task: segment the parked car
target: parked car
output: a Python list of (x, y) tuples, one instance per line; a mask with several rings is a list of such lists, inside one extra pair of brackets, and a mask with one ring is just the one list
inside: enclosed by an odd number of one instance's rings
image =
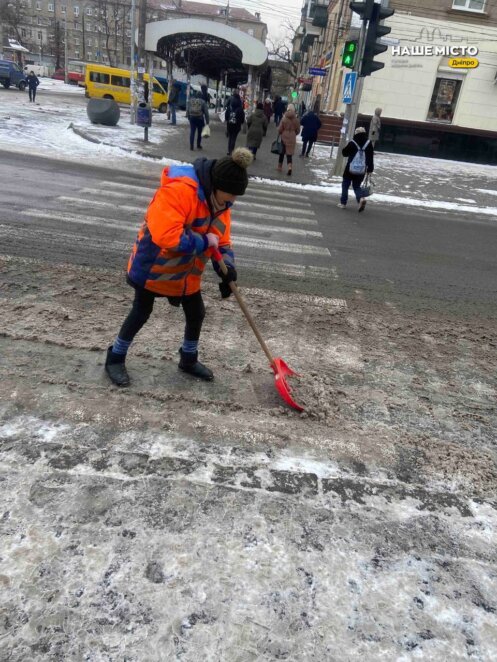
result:
[(23, 92), (27, 84), (25, 74), (16, 63), (8, 60), (0, 60), (0, 83), (7, 89), (13, 85)]
[[(68, 70), (68, 84), (79, 85), (84, 84), (85, 78), (85, 74), (81, 72), (74, 71)], [(65, 80), (65, 72), (62, 68), (60, 69), (56, 69), (54, 73), (50, 78), (57, 80)]]

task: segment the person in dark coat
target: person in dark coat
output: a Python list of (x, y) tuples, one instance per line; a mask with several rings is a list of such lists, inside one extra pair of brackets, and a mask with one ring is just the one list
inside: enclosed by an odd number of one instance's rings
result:
[(260, 147), (263, 138), (266, 134), (268, 125), (268, 119), (264, 112), (264, 108), (263, 104), (259, 102), (256, 106), (256, 110), (251, 114), (247, 121), (248, 130), (247, 135), (247, 148), (254, 154), (254, 161), (256, 158), (257, 149)]
[(302, 148), (301, 157), (308, 157), (314, 144), (317, 139), (318, 133), (322, 123), (317, 114), (312, 111), (309, 111), (303, 115), (300, 121), (301, 126), (303, 127), (301, 135), (303, 143)]
[(239, 93), (234, 93), (231, 98), (230, 102), (225, 114), (225, 119), (227, 128), (228, 140), (228, 149), (227, 156), (231, 155), (235, 147), (236, 143), (237, 137), (245, 120), (245, 112), (243, 111), (241, 99)]
[[(366, 174), (374, 172), (374, 149), (372, 143), (368, 139), (365, 127), (358, 127), (354, 134), (354, 139), (343, 148), (342, 153), (348, 160), (344, 171), (342, 183), (342, 194), (338, 208), (345, 208), (348, 200), (348, 190), (352, 184), (359, 207), (358, 211), (362, 212), (366, 205), (366, 199), (361, 197), (361, 185)], [(365, 172), (361, 174), (354, 174), (350, 172), (350, 166), (359, 149), (364, 149), (365, 159)]]
[(276, 96), (273, 105), (273, 109), (275, 125), (278, 126), (282, 118), (285, 111), (285, 105), (280, 96)]
[(39, 79), (34, 73), (34, 71), (30, 71), (29, 75), (27, 77), (27, 81), (29, 93), (29, 102), (35, 102), (37, 88), (40, 83)]
[(174, 81), (170, 87), (168, 100), (171, 117), (171, 124), (176, 126), (176, 111), (178, 104), (181, 91), (181, 86), (178, 81)]
[(206, 102), (208, 107), (210, 106), (211, 98), (211, 96), (209, 92), (206, 84), (202, 84), (201, 87), (201, 98)]
[(197, 148), (201, 151), (202, 131), (204, 126), (209, 124), (209, 113), (207, 103), (201, 98), (199, 93), (192, 93), (187, 104), (186, 115), (190, 124), (190, 150), (194, 149), (195, 134), (197, 133)]
[(265, 115), (269, 123), (273, 114), (272, 103), (269, 97), (264, 101), (263, 109)]

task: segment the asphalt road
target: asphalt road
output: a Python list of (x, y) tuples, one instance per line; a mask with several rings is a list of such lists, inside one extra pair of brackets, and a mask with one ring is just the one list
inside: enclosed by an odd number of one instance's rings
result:
[[(254, 184), (234, 209), (234, 232), (245, 284), (351, 299), (356, 297), (426, 310), (444, 310), (461, 314), (497, 315), (497, 270), (494, 265), (497, 243), (497, 224), (492, 220), (476, 220), (462, 215), (420, 211), (371, 203), (363, 214), (358, 214), (353, 203), (347, 210), (339, 210), (333, 197), (317, 193), (305, 194)], [(92, 266), (115, 265), (117, 270), (125, 264), (135, 229), (160, 177), (161, 166), (151, 166), (150, 176), (0, 151), (0, 173), (2, 184), (2, 207), (0, 249), (3, 253)]]

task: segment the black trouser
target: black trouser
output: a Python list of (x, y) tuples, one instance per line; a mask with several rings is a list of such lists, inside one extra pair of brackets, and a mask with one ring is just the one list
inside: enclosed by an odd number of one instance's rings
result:
[(197, 133), (197, 147), (200, 147), (202, 138), (201, 136), (202, 130), (204, 126), (204, 121), (203, 117), (194, 117), (189, 119), (190, 125), (190, 147), (193, 148), (194, 144), (195, 136), (196, 131)]
[[(143, 288), (135, 286), (135, 296), (131, 310), (123, 324), (119, 333), (119, 338), (126, 341), (132, 341), (136, 335), (148, 320), (153, 310), (156, 294)], [(201, 292), (199, 291), (193, 294), (175, 297), (167, 297), (170, 304), (178, 308), (181, 303), (183, 308), (186, 320), (185, 333), (185, 340), (198, 341), (200, 334), (205, 313), (205, 308), (202, 297)]]
[(286, 147), (284, 142), (282, 140), (282, 151), (279, 156), (279, 165), (282, 165), (284, 160), (284, 156), (286, 155), (287, 161), (288, 166), (292, 165), (293, 156), (291, 155), (286, 154)]
[(315, 140), (316, 139), (303, 139), (302, 151), (302, 155), (309, 155), (314, 144)]
[(34, 88), (29, 87), (29, 100), (34, 102), (35, 101), (36, 93), (36, 87)]
[(240, 131), (240, 127), (235, 126), (233, 128), (228, 125), (228, 153), (231, 154), (235, 148), (238, 134)]

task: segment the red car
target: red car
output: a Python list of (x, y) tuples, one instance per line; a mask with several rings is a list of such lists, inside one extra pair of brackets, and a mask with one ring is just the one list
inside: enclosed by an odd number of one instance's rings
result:
[[(68, 80), (69, 84), (78, 85), (84, 84), (85, 77), (84, 73), (73, 71), (68, 71)], [(65, 80), (65, 74), (64, 69), (57, 69), (51, 77), (52, 79), (61, 80)]]

